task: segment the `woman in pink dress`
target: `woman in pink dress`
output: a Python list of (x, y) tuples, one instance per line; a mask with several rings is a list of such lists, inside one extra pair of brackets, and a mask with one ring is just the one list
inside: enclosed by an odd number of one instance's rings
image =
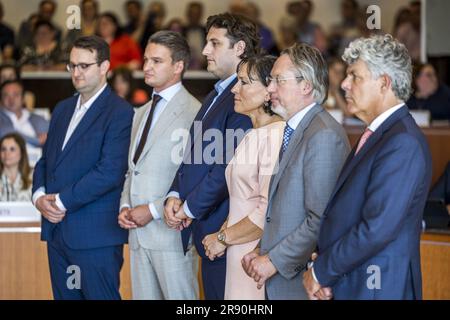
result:
[(255, 248), (262, 235), (267, 205), (268, 192), (271, 176), (277, 168), (278, 157), (285, 124), (278, 115), (274, 114), (270, 108), (270, 96), (268, 92), (266, 79), (269, 75), (276, 58), (271, 56), (260, 56), (244, 60), (238, 65), (238, 81), (231, 91), (235, 94), (235, 111), (250, 116), (254, 127), (244, 138), (237, 148), (234, 156), (227, 167), (225, 174), (229, 193), (230, 205), (229, 215), (222, 228), (215, 233), (206, 236), (203, 241), (206, 253), (211, 260), (226, 253), (227, 259), (225, 294), (225, 300), (238, 299), (264, 299), (264, 288), (258, 289), (255, 281), (245, 274), (240, 261), (244, 255)]

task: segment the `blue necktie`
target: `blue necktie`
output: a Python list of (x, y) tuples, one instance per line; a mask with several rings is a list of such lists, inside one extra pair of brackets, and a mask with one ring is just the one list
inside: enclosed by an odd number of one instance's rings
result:
[(286, 123), (286, 125), (284, 129), (284, 133), (283, 138), (280, 155), (280, 159), (281, 159), (288, 146), (290, 138), (295, 130)]

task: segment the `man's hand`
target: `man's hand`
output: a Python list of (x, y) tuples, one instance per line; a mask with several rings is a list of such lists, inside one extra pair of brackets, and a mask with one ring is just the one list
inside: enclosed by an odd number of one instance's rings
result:
[(128, 215), (129, 219), (134, 222), (138, 227), (142, 227), (148, 224), (153, 218), (148, 205), (140, 205), (130, 210), (129, 214)]
[(250, 263), (250, 268), (249, 273), (250, 271), (251, 276), (257, 283), (257, 289), (261, 289), (267, 280), (278, 272), (275, 267), (269, 257), (267, 253), (266, 255), (260, 256), (255, 257)]
[(182, 220), (174, 216), (182, 207), (182, 202), (180, 199), (173, 197), (169, 197), (166, 202), (164, 209), (165, 223), (170, 227), (176, 229), (181, 225), (182, 221)]
[[(323, 287), (314, 279), (313, 274), (313, 267), (306, 271), (303, 275), (303, 284), (307, 292), (308, 296), (310, 300), (330, 300), (333, 296), (331, 288), (327, 287)], [(317, 258), (317, 253), (313, 253), (310, 260), (315, 261)]]
[(35, 205), (36, 207), (46, 219), (52, 223), (58, 223), (62, 221), (65, 216), (65, 212), (60, 210), (56, 205), (55, 200), (56, 202), (56, 195), (54, 194), (47, 194), (49, 195), (44, 195), (38, 198), (36, 201)]
[(176, 218), (181, 220), (181, 224), (179, 225), (177, 229), (180, 231), (184, 229), (185, 228), (190, 227), (188, 226), (192, 223), (192, 219), (188, 217), (184, 210), (184, 207), (181, 205), (179, 209), (175, 214), (175, 218)]
[(202, 239), (202, 245), (203, 243), (205, 249), (205, 253), (212, 262), (216, 257), (220, 257), (225, 253), (226, 247), (226, 246), (219, 242), (217, 236), (219, 232), (215, 232), (217, 233), (210, 234), (204, 237), (203, 241)]
[(253, 277), (251, 275), (251, 261), (257, 257), (259, 256), (260, 249), (257, 247), (252, 251), (248, 253), (242, 258), (241, 263), (244, 270), (249, 277)]
[(121, 227), (125, 229), (132, 229), (137, 228), (137, 227), (136, 223), (131, 220), (130, 219), (129, 214), (131, 210), (127, 207), (124, 207), (120, 212), (119, 216), (118, 217), (118, 222), (120, 226)]

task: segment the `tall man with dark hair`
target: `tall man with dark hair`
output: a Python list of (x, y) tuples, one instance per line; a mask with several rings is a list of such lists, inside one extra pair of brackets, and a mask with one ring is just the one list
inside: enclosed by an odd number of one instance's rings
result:
[[(184, 251), (188, 250), (191, 237), (202, 259), (202, 277), (206, 299), (223, 299), (224, 295), (226, 262), (225, 255), (211, 262), (206, 255), (202, 243), (203, 238), (207, 235), (218, 231), (223, 224), (228, 214), (229, 204), (228, 193), (225, 178), (225, 169), (237, 145), (236, 135), (252, 127), (249, 117), (237, 114), (234, 110), (234, 96), (230, 91), (237, 81), (236, 74), (237, 65), (245, 57), (253, 55), (258, 51), (259, 41), (256, 25), (246, 18), (226, 13), (209, 17), (207, 21), (207, 42), (203, 50), (208, 62), (208, 71), (220, 78), (213, 91), (206, 98), (200, 110), (190, 131), (190, 143), (187, 147), (183, 162), (178, 170), (168, 195), (165, 210), (166, 221), (170, 227), (182, 229), (182, 239)], [(203, 136), (207, 133), (219, 132), (224, 138), (219, 147), (223, 150), (216, 150), (211, 159), (206, 159), (207, 154), (210, 153), (209, 138)]]
[(122, 187), (125, 178), (133, 110), (129, 104), (115, 94), (107, 84), (106, 76), (110, 66), (108, 44), (96, 35), (77, 39), (70, 54), (70, 61), (66, 68), (71, 74), (73, 84), (79, 94), (58, 103), (53, 112), (47, 140), (42, 155), (36, 166), (33, 179), (33, 202), (42, 215), (42, 226), (41, 239), (47, 242), (50, 269), (53, 292), (55, 299), (120, 299), (119, 289), (120, 273), (123, 262), (123, 245), (127, 240), (128, 232), (117, 225), (117, 215)]

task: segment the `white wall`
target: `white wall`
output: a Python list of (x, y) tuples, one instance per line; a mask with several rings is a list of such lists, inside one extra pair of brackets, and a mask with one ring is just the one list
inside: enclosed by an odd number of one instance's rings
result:
[[(19, 27), (21, 21), (28, 17), (32, 12), (36, 11), (40, 0), (1, 0), (4, 6), (5, 12), (4, 20), (15, 28)], [(313, 14), (313, 20), (320, 22), (327, 32), (331, 25), (339, 21), (340, 17), (340, 0), (313, 0), (315, 4), (315, 10)], [(280, 19), (285, 13), (285, 7), (289, 0), (252, 0), (260, 6), (263, 20), (266, 24), (274, 30), (277, 30)], [(375, 4), (379, 5), (382, 11), (381, 21), (383, 30), (391, 33), (394, 16), (396, 12), (400, 7), (408, 4), (410, 0), (358, 0), (363, 5)], [(174, 17), (183, 17), (186, 5), (192, 0), (164, 0), (168, 11), (167, 21)], [(101, 11), (111, 10), (117, 13), (122, 22), (125, 22), (125, 16), (123, 10), (123, 3), (127, 0), (98, 0)], [(226, 11), (231, 1), (232, 0), (202, 0), (205, 4), (205, 20), (208, 15)], [(55, 16), (55, 20), (61, 27), (65, 28), (65, 22), (67, 17), (66, 8), (70, 5), (79, 4), (79, 0), (57, 0), (58, 8)], [(140, 0), (146, 7), (152, 0)]]

